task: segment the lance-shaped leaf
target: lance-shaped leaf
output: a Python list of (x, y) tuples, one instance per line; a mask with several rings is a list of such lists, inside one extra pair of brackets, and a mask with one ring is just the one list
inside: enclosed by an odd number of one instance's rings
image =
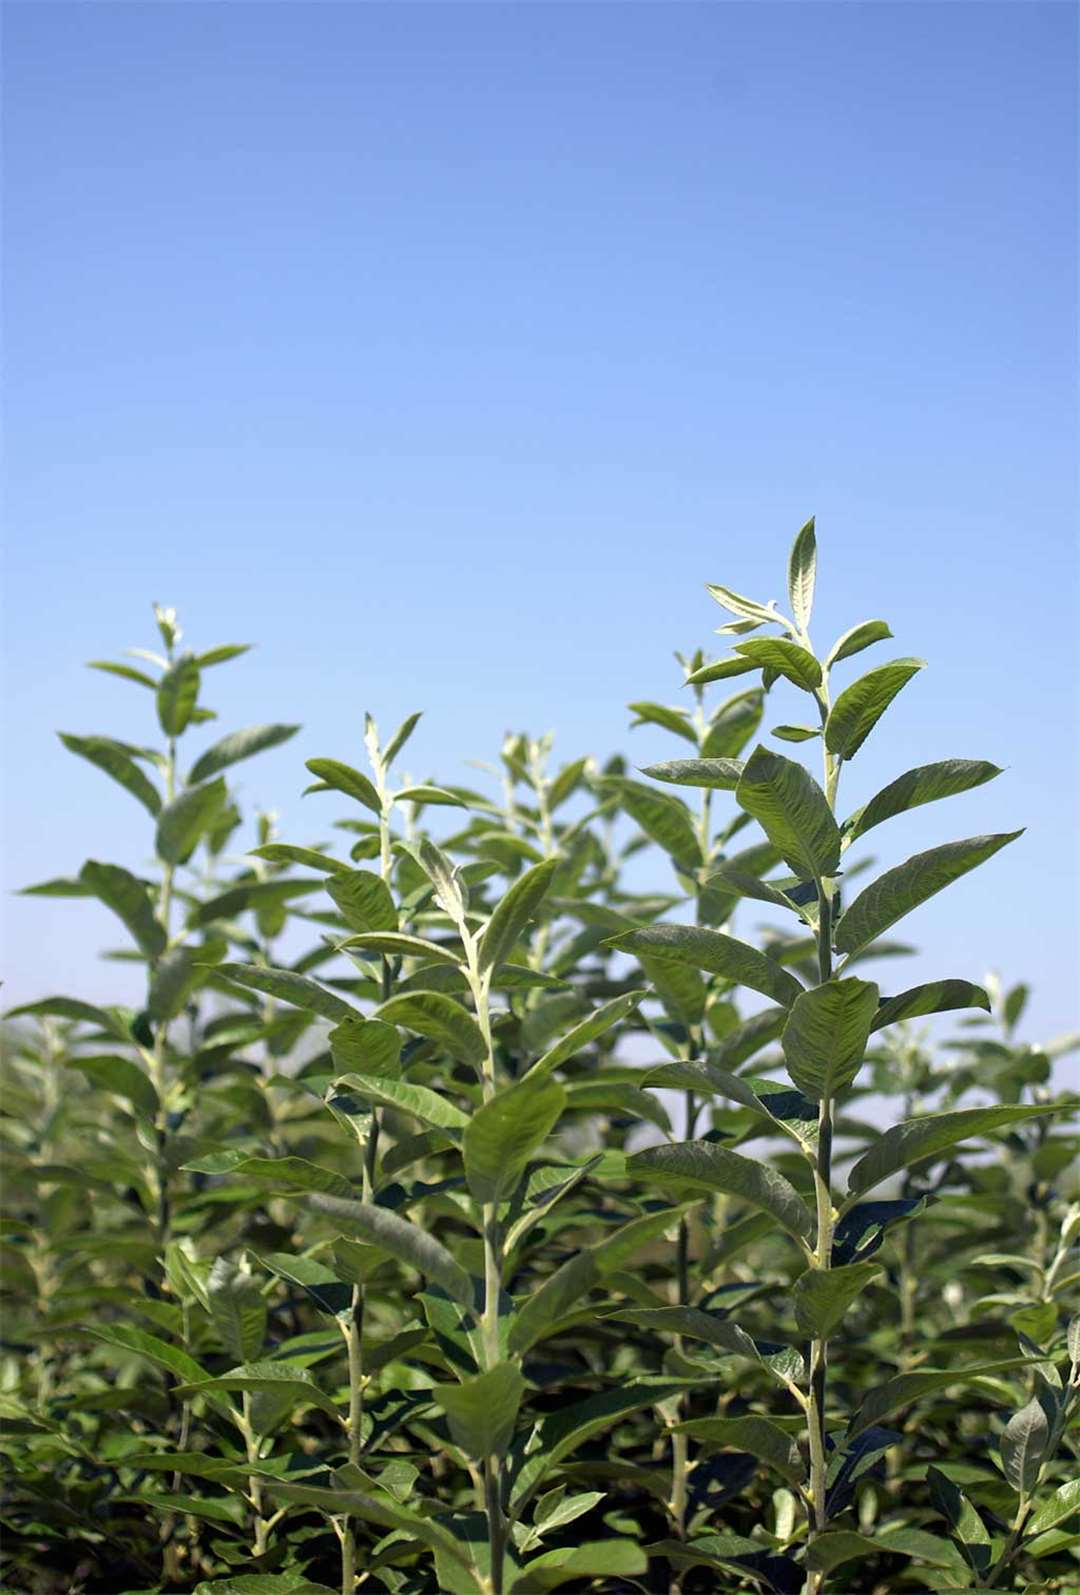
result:
[(151, 814), (156, 816), (162, 805), (162, 798), (157, 788), (124, 746), (110, 738), (101, 736), (79, 736), (59, 732), (60, 740), (68, 750), (84, 758), (110, 776), (139, 800)]
[(896, 1376), (877, 1385), (867, 1395), (850, 1423), (846, 1438), (846, 1444), (891, 1414), (913, 1404), (925, 1395), (975, 1381), (983, 1377), (1032, 1365), (1032, 1359), (1015, 1357), (956, 1369), (924, 1369)]
[(266, 1182), (271, 1188), (284, 1193), (316, 1191), (351, 1198), (353, 1193), (350, 1183), (344, 1175), (298, 1156), (266, 1157), (254, 1156), (238, 1151), (209, 1152), (183, 1165), (184, 1170), (218, 1176), (241, 1174), (248, 1178)]
[(156, 852), (163, 861), (174, 866), (186, 862), (204, 835), (210, 830), (226, 800), (226, 784), (223, 777), (203, 785), (188, 787), (163, 808), (158, 818), (156, 833)]
[(870, 1030), (875, 1031), (898, 1021), (930, 1014), (969, 1008), (991, 1012), (990, 999), (983, 988), (961, 979), (945, 979), (917, 986), (890, 998), (881, 999)]
[(369, 778), (361, 772), (338, 760), (326, 758), (317, 758), (306, 760), (306, 768), (319, 779), (320, 786), (308, 790), (319, 790), (330, 789), (339, 791), (353, 798), (377, 815), (381, 814), (382, 805), (377, 790)]
[(1045, 1532), (1080, 1512), (1080, 1477), (1063, 1482), (1038, 1508), (1026, 1525), (1026, 1536), (1031, 1537)]
[(720, 863), (706, 880), (708, 886), (733, 892), (740, 896), (766, 902), (784, 908), (803, 917), (803, 909), (776, 887), (752, 874), (727, 863)]
[(719, 975), (757, 991), (783, 1006), (791, 1005), (804, 989), (799, 981), (778, 963), (744, 942), (711, 928), (692, 926), (660, 925), (640, 928), (610, 939), (607, 944), (636, 955), (670, 963), (683, 964)]
[(261, 845), (251, 850), (252, 856), (261, 858), (273, 863), (284, 864), (292, 863), (330, 874), (347, 869), (340, 861), (315, 849), (274, 842)]
[(825, 665), (827, 669), (844, 659), (852, 656), (879, 641), (890, 639), (893, 635), (887, 623), (879, 619), (873, 619), (858, 624), (842, 634), (826, 656)]
[(470, 1275), (432, 1235), (389, 1210), (374, 1204), (351, 1201), (315, 1193), (308, 1201), (312, 1210), (335, 1221), (352, 1236), (357, 1236), (378, 1246), (444, 1289), (454, 1300), (471, 1312), (476, 1302), (476, 1286)]
[(759, 667), (751, 660), (735, 655), (701, 666), (689, 673), (686, 679), (686, 685), (704, 685), (745, 674)]
[(154, 1335), (130, 1325), (112, 1324), (99, 1326), (85, 1326), (79, 1331), (121, 1350), (139, 1355), (186, 1380), (202, 1380), (210, 1377), (206, 1369), (186, 1352)]
[(1000, 767), (986, 761), (950, 759), (912, 769), (899, 777), (883, 789), (843, 824), (844, 840), (849, 844), (889, 818), (924, 804), (976, 788), (1002, 773)]
[(404, 1027), (437, 1042), (455, 1057), (475, 1067), (480, 1067), (487, 1057), (487, 1043), (473, 1016), (456, 1000), (438, 991), (417, 991), (399, 994), (380, 1006), (376, 1013), (381, 1020)]
[(852, 978), (831, 980), (800, 994), (792, 1006), (781, 1038), (788, 1074), (802, 1093), (818, 1101), (831, 1098), (853, 1082), (864, 1059), (867, 1042), (878, 1004), (878, 986)]
[(158, 1094), (148, 1075), (135, 1060), (116, 1055), (65, 1057), (64, 1063), (81, 1072), (97, 1089), (123, 1097), (146, 1118), (153, 1120), (159, 1108)]
[(797, 533), (790, 551), (788, 563), (788, 589), (794, 617), (804, 634), (810, 622), (815, 588), (817, 560), (815, 525), (815, 520), (812, 516)]
[(480, 1203), (495, 1203), (506, 1200), (513, 1194), (531, 1155), (544, 1141), (558, 1120), (565, 1104), (566, 1094), (562, 1085), (544, 1076), (532, 1076), (503, 1090), (488, 1100), (472, 1115), (465, 1129), (463, 1146), (466, 1177), (472, 1195)]
[(120, 918), (143, 953), (149, 958), (156, 958), (164, 951), (166, 940), (164, 928), (156, 917), (145, 885), (127, 870), (120, 866), (91, 860), (85, 864), (80, 872), (80, 881)]
[(1000, 1450), (1003, 1470), (1008, 1481), (1018, 1493), (1027, 1496), (1034, 1490), (1049, 1443), (1051, 1430), (1046, 1410), (1037, 1395), (1011, 1418), (1002, 1435)]
[(190, 771), (189, 780), (191, 784), (201, 782), (240, 761), (286, 742), (299, 731), (300, 726), (279, 723), (252, 726), (229, 734), (207, 749), (197, 760)]
[(966, 1140), (1018, 1123), (1060, 1110), (1050, 1106), (998, 1105), (933, 1114), (905, 1121), (884, 1132), (865, 1155), (856, 1162), (849, 1175), (849, 1190), (853, 1196), (871, 1189), (902, 1169), (930, 1157), (939, 1155)]
[(354, 935), (341, 945), (347, 948), (356, 948), (398, 958), (411, 957), (442, 963), (458, 968), (462, 967), (461, 957), (444, 945), (431, 942), (421, 937), (395, 931), (371, 931)]
[(885, 710), (907, 682), (925, 666), (925, 661), (913, 658), (901, 658), (875, 668), (853, 683), (840, 694), (829, 712), (824, 732), (826, 746), (834, 755), (849, 759), (857, 752)]
[(326, 889), (351, 930), (358, 932), (384, 932), (397, 930), (398, 916), (389, 888), (379, 874), (364, 870), (343, 870), (328, 877), (325, 883)]
[(337, 1022), (363, 1018), (350, 1005), (311, 979), (293, 971), (231, 963), (223, 963), (216, 966), (214, 973), (236, 984), (250, 988)]
[(842, 914), (835, 925), (834, 942), (839, 951), (850, 954), (869, 944), (914, 909), (951, 883), (979, 865), (1023, 833), (1018, 831), (981, 836), (948, 843), (913, 856), (900, 865), (887, 871), (862, 891)]
[(272, 1273), (289, 1283), (299, 1285), (320, 1309), (347, 1322), (353, 1314), (353, 1287), (330, 1268), (313, 1257), (296, 1255), (289, 1253), (258, 1253), (259, 1261)]
[(786, 1178), (773, 1168), (708, 1141), (699, 1140), (649, 1148), (627, 1159), (628, 1170), (650, 1183), (672, 1188), (722, 1192), (768, 1212), (784, 1230), (802, 1243), (808, 1240), (814, 1229), (812, 1217), (802, 1198)]
[(247, 1362), (221, 1375), (187, 1383), (178, 1387), (176, 1393), (181, 1398), (232, 1391), (270, 1394), (289, 1403), (289, 1408), (316, 1407), (335, 1420), (340, 1420), (340, 1414), (333, 1401), (319, 1388), (308, 1370), (287, 1363), (266, 1360)]
[(359, 1014), (342, 1021), (332, 1030), (328, 1038), (334, 1063), (341, 1070), (354, 1070), (368, 1077), (397, 1078), (400, 1074), (401, 1037), (396, 1027), (377, 1019), (363, 1019)]
[(197, 662), (192, 654), (185, 654), (166, 670), (156, 688), (156, 703), (159, 722), (163, 731), (171, 738), (177, 737), (186, 729), (194, 714), (200, 683), (200, 670)]
[(927, 1481), (931, 1502), (948, 1522), (959, 1540), (971, 1565), (979, 1572), (985, 1572), (991, 1562), (991, 1538), (977, 1511), (956, 1484), (937, 1468), (930, 1466), (927, 1471)]
[(456, 923), (462, 923), (467, 903), (467, 896), (462, 877), (444, 853), (426, 838), (421, 837), (417, 842), (402, 844), (411, 857), (415, 860), (431, 882), (436, 900), (441, 909)]
[[(425, 1516), (402, 1505), (390, 1494), (372, 1486), (370, 1493), (351, 1486), (339, 1474), (334, 1489), (314, 1485), (282, 1483), (270, 1479), (265, 1486), (270, 1494), (284, 1501), (318, 1507), (328, 1518), (348, 1514), (396, 1532), (408, 1541), (418, 1541), (448, 1558), (472, 1576), (471, 1564), (466, 1551), (452, 1532), (435, 1518)], [(295, 1595), (308, 1595), (310, 1591), (323, 1587), (301, 1583), (295, 1591)], [(223, 1589), (221, 1595), (249, 1595), (240, 1584), (234, 1589)], [(219, 1595), (212, 1585), (198, 1587), (207, 1595)], [(279, 1595), (294, 1595), (291, 1589), (282, 1589)], [(475, 1583), (476, 1595), (482, 1595), (482, 1586)], [(262, 1595), (262, 1590), (250, 1590), (250, 1595)], [(278, 1595), (272, 1589), (266, 1595)]]
[(648, 1556), (643, 1548), (629, 1539), (623, 1538), (554, 1548), (530, 1559), (510, 1587), (511, 1595), (542, 1595), (564, 1584), (585, 1579), (621, 1580), (646, 1573), (648, 1566)]
[(672, 708), (649, 701), (639, 701), (626, 705), (637, 717), (631, 724), (631, 729), (638, 725), (648, 723), (657, 724), (688, 741), (697, 748), (698, 738), (689, 716), (683, 710)]
[(509, 958), (527, 924), (534, 918), (549, 887), (559, 863), (558, 859), (548, 859), (525, 872), (511, 887), (495, 908), (481, 938), (479, 948), (479, 967), (482, 972), (495, 969)]
[(804, 1477), (804, 1466), (795, 1438), (765, 1417), (751, 1415), (729, 1418), (709, 1418), (684, 1421), (675, 1425), (675, 1432), (686, 1433), (709, 1448), (740, 1450), (767, 1462), (788, 1483), (801, 1484)]
[(707, 758), (736, 758), (759, 727), (763, 715), (764, 694), (760, 688), (751, 688), (738, 693), (717, 708), (714, 712), (701, 747), (701, 754)]
[(455, 1385), (434, 1385), (430, 1392), (432, 1399), (446, 1415), (454, 1442), (473, 1460), (480, 1461), (493, 1456), (503, 1456), (509, 1448), (525, 1388), (525, 1382), (517, 1361), (503, 1361), (486, 1371), (463, 1380)]
[(793, 1301), (796, 1323), (803, 1334), (826, 1339), (840, 1324), (848, 1308), (871, 1281), (881, 1273), (880, 1264), (863, 1262), (828, 1269), (810, 1268), (797, 1280), (793, 1290)]
[(518, 1306), (511, 1325), (508, 1340), (508, 1350), (521, 1354), (527, 1351), (549, 1331), (581, 1297), (585, 1295), (607, 1275), (635, 1258), (644, 1247), (671, 1230), (692, 1203), (657, 1212), (648, 1213), (621, 1226), (598, 1242), (576, 1252)]
[(735, 793), (739, 805), (756, 819), (788, 865), (802, 879), (817, 879), (834, 874), (838, 868), (841, 848), (841, 833), (822, 790), (802, 765), (759, 745), (747, 762)]
[(463, 1133), (470, 1122), (466, 1115), (439, 1093), (421, 1084), (397, 1079), (348, 1073), (335, 1083), (335, 1089), (353, 1092), (365, 1100), (407, 1112), (432, 1127), (453, 1132), (456, 1138)]
[(246, 1362), (255, 1358), (263, 1346), (267, 1321), (267, 1306), (259, 1279), (252, 1274), (242, 1272), (236, 1263), (225, 1257), (218, 1257), (214, 1263), (207, 1282), (210, 1316), (217, 1331), (229, 1352), (239, 1360)]
[(156, 963), (148, 992), (146, 1012), (154, 1022), (161, 1023), (177, 1016), (187, 1003), (192, 993), (207, 981), (213, 965), (224, 953), (227, 945), (224, 940), (214, 940), (201, 945), (193, 944), (172, 946), (165, 951)]
[(642, 773), (654, 779), (676, 785), (719, 790), (735, 790), (743, 768), (742, 762), (732, 758), (700, 758), (672, 760), (643, 767)]
[(548, 1075), (632, 1013), (646, 994), (641, 989), (620, 995), (595, 1009), (588, 1017), (577, 1024), (539, 1058), (530, 1071), (531, 1075)]
[(668, 854), (681, 869), (692, 872), (702, 863), (700, 843), (692, 815), (686, 805), (677, 797), (625, 778), (606, 777), (598, 783), (604, 795), (610, 791), (617, 793), (622, 807), (642, 830)]
[(127, 663), (95, 660), (87, 662), (87, 667), (110, 674), (122, 679), (128, 680), (152, 689), (156, 689), (157, 683), (155, 679), (147, 673), (136, 668)]
[(815, 656), (804, 647), (787, 638), (754, 638), (734, 645), (734, 651), (754, 664), (775, 671), (806, 691), (813, 691), (822, 684), (822, 668)]
[(722, 584), (706, 584), (706, 590), (721, 606), (740, 618), (752, 620), (762, 623), (775, 623), (779, 618), (773, 604), (767, 606), (738, 593)]

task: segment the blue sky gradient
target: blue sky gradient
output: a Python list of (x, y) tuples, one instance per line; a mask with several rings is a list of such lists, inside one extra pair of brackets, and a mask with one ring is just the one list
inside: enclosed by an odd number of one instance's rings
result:
[[(148, 696), (83, 668), (83, 661), (153, 642), (150, 600), (178, 605), (193, 646), (256, 640), (260, 649), (211, 681), (223, 728), (269, 719), (305, 722), (295, 742), (236, 771), (244, 798), (276, 807), (287, 840), (325, 837), (331, 811), (301, 797), (304, 757), (326, 753), (359, 762), (362, 710), (387, 723), (424, 707), (408, 767), (462, 782), (510, 728), (555, 729), (562, 757), (627, 749), (638, 762), (676, 752), (661, 734), (628, 731), (627, 700), (681, 698), (672, 649), (717, 644), (705, 580), (780, 598), (789, 538), (815, 512), (822, 546), (816, 641), (876, 614), (892, 623), (892, 652), (930, 660), (845, 776), (847, 809), (909, 766), (949, 755), (992, 758), (1008, 772), (983, 790), (895, 821), (874, 835), (882, 864), (949, 837), (1028, 826), (1023, 839), (909, 922), (923, 953), (903, 974), (980, 977), (990, 965), (1034, 984), (1029, 1036), (1076, 1024), (1076, 8), (1066, 4), (130, 5), (100, 1), (7, 8), (7, 430), (5, 891), (99, 857), (141, 866), (150, 845), (140, 808), (56, 741), (56, 729), (151, 740)], [(90, 997), (130, 996), (131, 971), (92, 960), (113, 929), (95, 905), (4, 897), (10, 1001), (68, 989)], [(801, 717), (791, 693), (778, 688), (776, 721)]]

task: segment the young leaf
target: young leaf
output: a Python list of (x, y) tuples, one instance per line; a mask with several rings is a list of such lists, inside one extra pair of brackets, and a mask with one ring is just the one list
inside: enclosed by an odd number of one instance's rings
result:
[(771, 734), (781, 740), (796, 743), (812, 740), (822, 735), (820, 727), (809, 727), (797, 725), (782, 724), (772, 728)]
[(391, 737), (382, 752), (382, 760), (384, 769), (389, 769), (394, 759), (408, 741), (422, 716), (422, 712), (414, 712), (405, 719)]
[(376, 789), (368, 777), (346, 764), (334, 759), (318, 758), (306, 760), (306, 768), (319, 779), (321, 786), (310, 790), (334, 789), (352, 797), (377, 815), (381, 815), (382, 805)]
[(760, 688), (751, 688), (738, 693), (717, 708), (712, 717), (701, 748), (702, 756), (708, 758), (737, 758), (757, 730), (763, 716), (764, 694)]
[(621, 1580), (644, 1574), (648, 1567), (648, 1558), (645, 1550), (631, 1540), (623, 1538), (554, 1548), (531, 1559), (510, 1588), (510, 1595), (542, 1595), (567, 1583), (585, 1579)]
[(888, 870), (861, 892), (841, 915), (835, 926), (834, 943), (839, 951), (850, 954), (868, 945), (910, 912), (951, 883), (979, 865), (1024, 832), (1018, 831), (976, 837), (945, 844), (913, 856), (900, 865)]
[(179, 736), (187, 727), (193, 717), (200, 684), (200, 669), (193, 655), (185, 654), (167, 669), (156, 688), (157, 714), (162, 729), (171, 739)]
[(351, 937), (341, 945), (346, 948), (355, 948), (384, 954), (388, 957), (402, 958), (409, 957), (442, 963), (458, 969), (463, 967), (461, 957), (442, 944), (430, 942), (421, 937), (395, 931), (384, 930), (364, 932)]
[(1002, 773), (1000, 768), (986, 761), (951, 759), (911, 769), (884, 788), (844, 823), (843, 830), (846, 843), (850, 843), (887, 819), (921, 805), (976, 788)]
[(737, 655), (721, 659), (695, 669), (686, 677), (686, 685), (705, 685), (713, 682), (738, 676), (759, 668), (752, 660)]
[(716, 930), (693, 926), (660, 925), (640, 928), (609, 939), (608, 944), (620, 950), (661, 962), (685, 964), (714, 973), (755, 990), (785, 1006), (791, 1005), (804, 989), (799, 981), (774, 960), (745, 943)]
[(454, 1300), (471, 1312), (475, 1307), (476, 1287), (468, 1273), (431, 1234), (383, 1207), (314, 1193), (307, 1204), (315, 1211), (338, 1222), (343, 1228), (381, 1248), (443, 1288)]
[(461, 877), (448, 858), (432, 843), (425, 837), (414, 844), (406, 844), (407, 850), (431, 881), (437, 903), (444, 913), (456, 923), (460, 924), (464, 917), (467, 900)]
[(162, 799), (157, 788), (122, 744), (103, 736), (79, 736), (58, 732), (61, 741), (68, 750), (84, 758), (109, 775), (139, 800), (151, 814), (156, 816), (161, 809)]
[(798, 532), (791, 547), (788, 564), (788, 589), (794, 617), (801, 630), (805, 633), (810, 622), (815, 588), (817, 559), (816, 550), (815, 522), (812, 516)]
[(128, 871), (120, 866), (89, 860), (80, 871), (80, 881), (122, 920), (143, 953), (149, 958), (156, 958), (164, 951), (166, 940), (164, 928), (156, 917), (145, 885)]
[(454, 1442), (473, 1460), (480, 1461), (493, 1456), (503, 1456), (510, 1446), (525, 1386), (519, 1364), (504, 1360), (487, 1371), (466, 1379), (455, 1385), (434, 1385), (431, 1390), (431, 1397), (446, 1415)]
[(213, 825), (226, 800), (226, 784), (223, 777), (203, 785), (188, 787), (162, 809), (158, 819), (156, 834), (156, 852), (163, 861), (175, 866), (186, 862), (202, 838)]
[(831, 1098), (854, 1081), (864, 1057), (867, 1041), (878, 1005), (878, 986), (850, 978), (829, 981), (799, 995), (791, 1007), (781, 1040), (788, 1072), (798, 1089), (806, 1096), (818, 1100)]
[(1053, 1106), (996, 1105), (933, 1114), (905, 1121), (884, 1132), (865, 1155), (856, 1162), (849, 1175), (849, 1192), (856, 1195), (871, 1189), (902, 1169), (932, 1156), (936, 1156), (961, 1142), (1006, 1126), (1057, 1111)]
[(512, 886), (496, 907), (483, 933), (479, 950), (479, 967), (482, 972), (495, 969), (510, 957), (526, 925), (535, 917), (541, 902), (549, 888), (559, 860), (548, 859), (525, 872)]
[(801, 1485), (804, 1475), (804, 1465), (797, 1445), (793, 1437), (767, 1418), (752, 1414), (733, 1418), (709, 1418), (688, 1420), (675, 1425), (675, 1432), (686, 1433), (696, 1440), (705, 1442), (709, 1448), (729, 1448), (748, 1453), (764, 1461), (789, 1483)]
[(826, 658), (825, 665), (827, 669), (878, 641), (890, 639), (893, 635), (887, 624), (883, 621), (875, 619), (860, 623), (843, 634), (833, 646)]
[(775, 623), (779, 617), (772, 606), (762, 605), (751, 599), (747, 598), (720, 584), (706, 584), (707, 591), (720, 605), (738, 617), (757, 621), (761, 623)]
[(87, 668), (92, 668), (145, 686), (154, 690), (157, 688), (157, 681), (147, 673), (125, 663), (95, 660), (87, 662)]
[(696, 870), (702, 862), (700, 843), (690, 811), (680, 798), (628, 779), (606, 777), (599, 783), (603, 792), (615, 791), (624, 809), (647, 836), (672, 857), (677, 866), (689, 872)]
[(97, 1055), (65, 1058), (67, 1065), (80, 1071), (96, 1088), (125, 1098), (146, 1118), (153, 1121), (159, 1106), (158, 1094), (147, 1074), (134, 1060), (115, 1055)]
[(192, 767), (188, 779), (192, 785), (203, 781), (235, 763), (287, 741), (299, 731), (299, 725), (277, 724), (255, 725), (230, 734), (220, 740), (202, 754)]
[(808, 1240), (814, 1228), (810, 1213), (799, 1194), (783, 1175), (769, 1166), (726, 1149), (712, 1142), (702, 1140), (652, 1147), (628, 1157), (627, 1169), (650, 1183), (681, 1190), (686, 1188), (722, 1192), (768, 1212), (784, 1230), (802, 1243)]
[(849, 759), (853, 757), (893, 699), (912, 677), (925, 666), (925, 660), (902, 658), (875, 668), (843, 691), (833, 704), (826, 722), (824, 736), (827, 749), (842, 758)]
[(882, 1269), (877, 1263), (863, 1262), (827, 1269), (809, 1268), (796, 1282), (793, 1292), (793, 1299), (796, 1322), (802, 1332), (810, 1337), (828, 1338), (840, 1324), (849, 1306)]
[(1063, 1482), (1038, 1508), (1027, 1523), (1025, 1533), (1029, 1538), (1042, 1533), (1080, 1512), (1080, 1477)]
[(328, 1039), (335, 1065), (343, 1071), (354, 1070), (364, 1075), (383, 1080), (400, 1076), (401, 1037), (394, 1026), (377, 1019), (365, 1019), (358, 1014), (341, 1021), (330, 1033)]
[(402, 1026), (437, 1042), (455, 1057), (477, 1068), (487, 1059), (488, 1049), (484, 1036), (472, 1015), (453, 998), (437, 991), (410, 991), (391, 998), (376, 1011), (376, 1016), (384, 1022)]
[(358, 932), (392, 932), (397, 930), (398, 916), (389, 888), (381, 876), (370, 871), (360, 870), (342, 870), (329, 877), (325, 883), (326, 889), (351, 930)]
[(744, 767), (739, 760), (728, 758), (697, 759), (679, 759), (643, 767), (642, 773), (654, 779), (676, 785), (734, 791)]
[(755, 665), (774, 670), (804, 690), (812, 692), (822, 684), (822, 668), (815, 656), (802, 646), (786, 638), (754, 638), (734, 645), (734, 652), (749, 660)]
[(531, 1155), (544, 1141), (558, 1120), (565, 1104), (566, 1094), (562, 1085), (546, 1077), (534, 1075), (501, 1091), (481, 1106), (471, 1117), (464, 1132), (464, 1157), (466, 1177), (472, 1195), (479, 1203), (499, 1203), (513, 1195)]
[(841, 848), (841, 833), (823, 792), (802, 765), (758, 745), (745, 767), (735, 792), (738, 805), (754, 817), (790, 867), (802, 879), (817, 879), (833, 875), (838, 868)]

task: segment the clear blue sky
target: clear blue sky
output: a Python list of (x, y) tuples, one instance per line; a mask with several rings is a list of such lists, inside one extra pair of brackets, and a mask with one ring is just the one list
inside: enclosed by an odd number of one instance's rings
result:
[[(148, 843), (137, 805), (55, 742), (55, 728), (149, 740), (148, 698), (81, 667), (84, 660), (152, 642), (150, 600), (178, 604), (194, 646), (253, 639), (261, 648), (212, 680), (225, 727), (273, 718), (306, 722), (302, 739), (238, 771), (245, 798), (277, 806), (288, 839), (325, 836), (330, 811), (300, 797), (306, 755), (359, 758), (360, 715), (427, 710), (411, 767), (461, 781), (510, 726), (557, 730), (562, 755), (627, 748), (642, 762), (666, 750), (664, 738), (626, 731), (629, 698), (679, 699), (672, 649), (716, 642), (706, 579), (778, 597), (789, 537), (815, 511), (822, 547), (819, 641), (872, 614), (892, 622), (896, 651), (931, 661), (891, 716), (900, 743), (870, 743), (844, 778), (852, 806), (908, 765), (956, 753), (1010, 766), (995, 784), (880, 830), (883, 863), (945, 838), (1027, 824), (1027, 836), (910, 922), (926, 953), (903, 978), (1003, 969), (1036, 985), (1029, 1035), (1076, 1023), (1075, 12), (1068, 4), (96, 4), (14, 4), (7, 9), (8, 650), (6, 888), (77, 868), (89, 854), (140, 866)], [(10, 999), (70, 988), (97, 997), (130, 990), (125, 969), (93, 964), (85, 942), (112, 934), (93, 905), (5, 898)]]

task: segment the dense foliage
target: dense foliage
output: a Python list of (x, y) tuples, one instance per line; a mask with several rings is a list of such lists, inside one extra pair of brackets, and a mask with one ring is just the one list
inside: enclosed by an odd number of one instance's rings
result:
[[(258, 846), (240, 856), (231, 767), (297, 730), (273, 723), (229, 734), (190, 758), (213, 671), (244, 649), (184, 650), (175, 614), (157, 611), (163, 652), (96, 664), (144, 693), (160, 735), (153, 748), (80, 733), (62, 739), (142, 806), (157, 863), (144, 876), (100, 860), (30, 891), (106, 903), (147, 979), (138, 1011), (55, 995), (8, 1015), (3, 1082), (3, 1583), (8, 1591), (527, 1595), (548, 1590), (837, 1595), (841, 1592), (1080, 1589), (1080, 1215), (1076, 1100), (1053, 1069), (1069, 1040), (1041, 1049), (1016, 1041), (1026, 988), (973, 985), (969, 966), (905, 989), (895, 925), (1019, 833), (949, 841), (879, 874), (862, 849), (873, 828), (997, 776), (990, 763), (954, 758), (903, 772), (875, 796), (859, 787), (858, 750), (922, 661), (899, 657), (860, 674), (848, 661), (892, 634), (882, 620), (862, 621), (821, 654), (809, 638), (817, 554), (810, 522), (790, 553), (788, 613), (714, 585), (729, 653), (684, 659), (689, 708), (635, 701), (635, 720), (667, 728), (680, 755), (632, 775), (622, 758), (552, 765), (551, 738), (507, 737), (488, 793), (399, 776), (418, 714), (384, 740), (373, 722), (307, 767), (334, 820), (332, 843), (281, 841), (260, 817)], [(803, 694), (805, 724), (772, 724), (771, 692)], [(751, 941), (756, 902), (788, 917)], [(823, 775), (774, 748), (805, 742)], [(732, 677), (741, 690), (712, 707), (707, 688)], [(955, 1012), (952, 1041), (920, 1020)], [(973, 932), (963, 959), (993, 957)]]

